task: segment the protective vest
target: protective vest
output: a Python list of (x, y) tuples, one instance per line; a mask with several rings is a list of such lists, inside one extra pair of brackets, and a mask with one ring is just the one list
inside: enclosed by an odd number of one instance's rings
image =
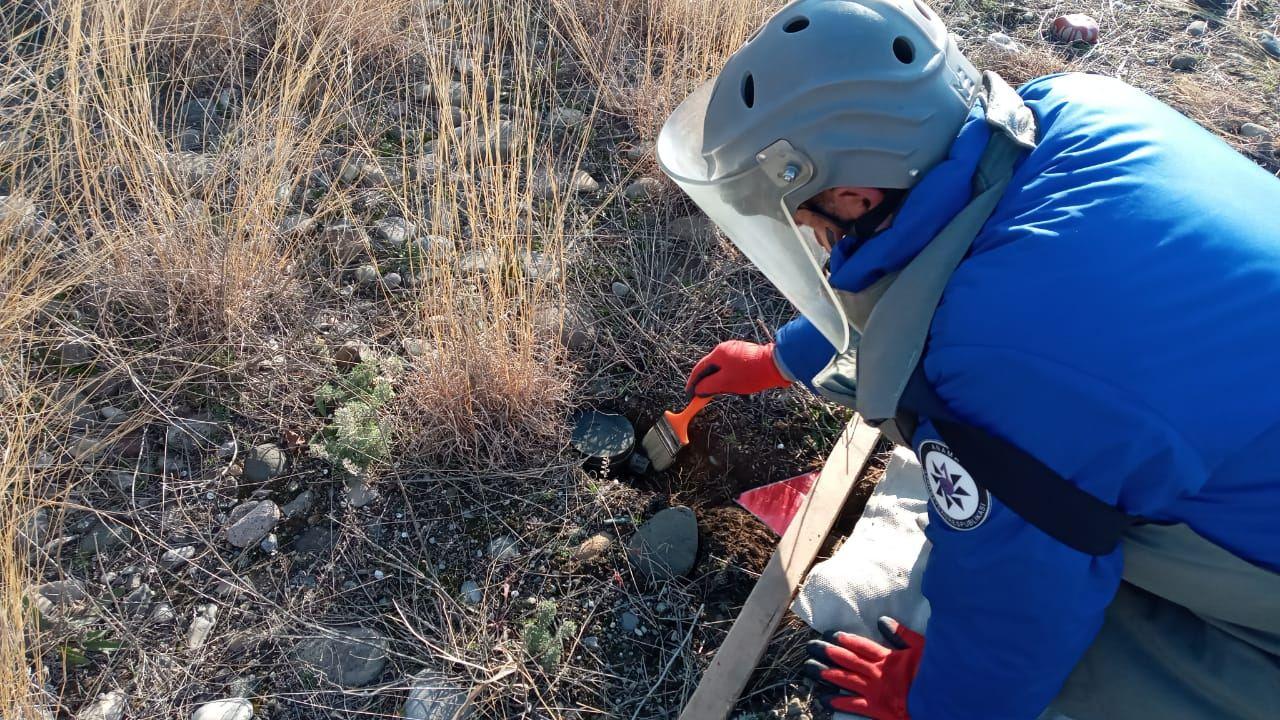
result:
[(995, 73), (986, 72), (980, 98), (993, 131), (973, 177), (971, 200), (907, 266), (857, 293), (836, 292), (851, 323), (862, 327), (861, 340), (842, 349), (813, 381), (814, 388), (826, 398), (852, 408), (898, 444), (908, 445), (920, 418), (929, 418), (947, 443), (983, 482), (988, 491), (1022, 518), (1069, 547), (1097, 557), (1113, 552), (1128, 529), (1141, 520), (1087, 493), (1031, 455), (995, 435), (956, 419), (924, 378), (921, 363), (930, 327), (944, 288), (1008, 186), (1018, 156), (1036, 146), (1036, 118), (1017, 93)]

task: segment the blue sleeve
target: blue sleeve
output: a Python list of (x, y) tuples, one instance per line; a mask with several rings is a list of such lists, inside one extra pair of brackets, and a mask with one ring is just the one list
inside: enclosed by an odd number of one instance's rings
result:
[(835, 355), (836, 350), (819, 330), (803, 316), (799, 316), (778, 330), (775, 339), (775, 359), (785, 374), (813, 389), (812, 378), (826, 366)]
[[(975, 720), (1035, 718), (1047, 707), (1096, 635), (1121, 580), (1123, 548), (1106, 557), (1093, 557), (1063, 546), (981, 491), (982, 477), (971, 478), (978, 488), (961, 480), (963, 457), (951, 463), (931, 423), (923, 422), (913, 440), (930, 490), (928, 537), (933, 544), (922, 586), (932, 610), (923, 657), (907, 703), (913, 720)], [(1180, 437), (1150, 412), (1104, 384), (1046, 360), (988, 348), (949, 348), (930, 353), (925, 369), (940, 394), (959, 416), (1020, 446), (1087, 491), (1132, 513), (1158, 518), (1160, 508), (1195, 484), (1197, 463)], [(939, 473), (945, 473), (955, 504), (949, 508)], [(982, 499), (988, 502), (979, 519), (973, 514)]]

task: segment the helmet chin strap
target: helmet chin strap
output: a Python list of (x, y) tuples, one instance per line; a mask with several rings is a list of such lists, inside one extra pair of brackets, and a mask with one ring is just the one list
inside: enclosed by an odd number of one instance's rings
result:
[(846, 254), (851, 255), (880, 232), (882, 224), (899, 209), (907, 193), (906, 189), (889, 189), (883, 191), (883, 198), (881, 202), (854, 220), (845, 221), (835, 217), (820, 208), (807, 206), (803, 208), (820, 216), (840, 229), (844, 236), (853, 238), (855, 242)]
[(854, 236), (859, 242), (859, 247), (880, 232), (881, 226), (891, 215), (897, 211), (906, 194), (906, 190), (897, 189), (883, 191), (883, 198), (881, 202), (854, 220), (844, 224), (841, 229), (848, 235)]

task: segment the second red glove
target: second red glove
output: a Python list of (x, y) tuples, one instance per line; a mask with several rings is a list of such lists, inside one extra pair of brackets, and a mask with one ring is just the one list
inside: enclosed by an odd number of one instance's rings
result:
[(888, 643), (888, 647), (856, 635), (840, 632), (830, 633), (821, 641), (811, 641), (807, 648), (812, 659), (805, 663), (804, 672), (814, 679), (829, 683), (844, 692), (822, 698), (823, 705), (838, 712), (852, 713), (876, 720), (909, 720), (907, 705), (908, 693), (917, 671), (924, 648), (924, 637), (890, 618), (881, 617), (877, 626)]

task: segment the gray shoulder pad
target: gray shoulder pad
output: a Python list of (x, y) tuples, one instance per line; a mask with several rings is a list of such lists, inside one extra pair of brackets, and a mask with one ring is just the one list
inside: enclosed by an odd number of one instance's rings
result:
[(994, 72), (986, 71), (983, 75), (983, 91), (982, 95), (988, 123), (1003, 130), (1006, 135), (1018, 145), (1029, 149), (1036, 148), (1036, 120), (1034, 115), (1014, 89)]

